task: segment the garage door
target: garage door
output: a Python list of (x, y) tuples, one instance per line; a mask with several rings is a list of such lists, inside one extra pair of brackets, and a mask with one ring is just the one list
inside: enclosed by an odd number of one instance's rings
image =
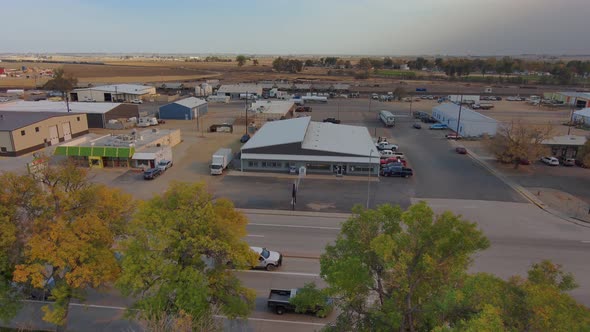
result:
[(64, 134), (64, 140), (67, 141), (71, 139), (72, 137), (71, 133), (71, 129), (70, 122), (65, 122), (67, 123), (63, 123), (62, 126)]
[(53, 126), (49, 127), (49, 140), (51, 144), (51, 145), (55, 145), (59, 143), (58, 129), (56, 124), (56, 126)]

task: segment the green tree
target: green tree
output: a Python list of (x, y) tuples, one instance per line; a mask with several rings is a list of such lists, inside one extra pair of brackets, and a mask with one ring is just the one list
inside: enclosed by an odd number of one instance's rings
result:
[(497, 134), (489, 142), (489, 146), (491, 150), (495, 155), (498, 161), (505, 163), (513, 163), (515, 168), (518, 168), (522, 160), (535, 160), (548, 153), (548, 148), (542, 144), (544, 140), (549, 139), (553, 130), (552, 125), (540, 126), (532, 126), (526, 125), (520, 122), (512, 122), (511, 124), (499, 127)]
[(238, 67), (242, 67), (246, 63), (248, 59), (243, 55), (238, 55), (236, 58), (236, 60)]
[(254, 305), (254, 292), (242, 286), (241, 282), (228, 269), (227, 261), (238, 267), (254, 266), (258, 259), (243, 239), (246, 234), (247, 221), (243, 214), (235, 210), (231, 202), (223, 199), (213, 200), (203, 184), (174, 183), (162, 196), (157, 196), (140, 205), (128, 228), (128, 239), (122, 243), (122, 275), (117, 284), (125, 295), (130, 295), (138, 300), (132, 305), (140, 319), (157, 323), (167, 318), (188, 319), (195, 325), (207, 326), (206, 330), (216, 329), (212, 316), (218, 312), (230, 318), (246, 317)]
[(38, 214), (34, 216), (24, 251), (24, 260), (16, 265), (13, 277), (14, 281), (21, 283), (29, 282), (33, 287), (50, 290), (54, 305), (42, 307), (45, 314), (43, 319), (65, 329), (71, 300), (76, 299), (83, 300), (85, 290), (89, 288), (98, 288), (105, 284), (115, 281), (120, 270), (113, 250), (116, 237), (122, 235), (123, 225), (127, 220), (133, 207), (130, 196), (114, 189), (91, 183), (86, 176), (86, 171), (77, 167), (72, 163), (65, 163), (58, 166), (48, 166), (35, 177), (44, 190), (38, 190), (31, 199), (39, 204)]
[(423, 329), (424, 310), (450, 285), (460, 282), (465, 276), (472, 254), (489, 246), (489, 242), (475, 225), (449, 212), (436, 216), (426, 203), (422, 202), (409, 207), (404, 213), (401, 208), (383, 205), (373, 210), (366, 210), (358, 206), (353, 209), (353, 216), (342, 225), (342, 230), (334, 244), (327, 246), (326, 253), (320, 257), (321, 275), (328, 284), (329, 293), (340, 299), (339, 306), (341, 310), (335, 329), (342, 330), (414, 331)]
[(358, 66), (359, 68), (364, 70), (368, 70), (372, 69), (372, 64), (371, 59), (367, 58), (361, 58), (359, 61)]
[(394, 96), (399, 100), (400, 100), (406, 96), (407, 96), (407, 91), (402, 87), (397, 87), (393, 92)]
[(435, 331), (585, 331), (590, 329), (590, 310), (576, 302), (566, 292), (577, 287), (573, 275), (563, 271), (561, 266), (554, 264), (549, 261), (544, 261), (532, 265), (526, 279), (518, 276), (511, 278), (507, 281), (491, 275), (482, 273), (470, 276), (461, 284), (449, 288), (430, 311), (436, 313), (437, 317), (432, 320), (432, 324), (446, 325), (447, 328), (438, 327)]
[(314, 283), (307, 283), (304, 287), (298, 290), (295, 296), (288, 301), (295, 307), (295, 311), (299, 313), (315, 312), (317, 317), (326, 317), (330, 312), (333, 309), (331, 304), (328, 304), (328, 294), (323, 290), (319, 290)]
[(259, 64), (259, 60), (257, 59), (253, 59), (252, 63), (254, 67), (255, 66), (258, 66)]
[(336, 57), (327, 57), (323, 59), (324, 66), (329, 67), (334, 67), (336, 64), (338, 60), (338, 58)]

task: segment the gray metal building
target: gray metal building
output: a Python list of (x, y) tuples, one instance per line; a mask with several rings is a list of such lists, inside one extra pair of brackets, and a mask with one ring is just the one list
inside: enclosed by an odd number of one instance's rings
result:
[(380, 162), (379, 154), (367, 129), (363, 127), (319, 122), (312, 122), (310, 116), (292, 119), (268, 122), (241, 148), (241, 171), (257, 171), (288, 172), (291, 167), (298, 169), (303, 166), (310, 173), (353, 175), (378, 175)]
[(441, 123), (447, 125), (451, 130), (456, 131), (462, 136), (467, 137), (477, 137), (486, 134), (492, 136), (496, 134), (498, 124), (497, 120), (488, 117), (480, 113), (474, 111), (464, 106), (460, 106), (453, 103), (445, 103), (434, 107), (433, 109), (432, 116)]

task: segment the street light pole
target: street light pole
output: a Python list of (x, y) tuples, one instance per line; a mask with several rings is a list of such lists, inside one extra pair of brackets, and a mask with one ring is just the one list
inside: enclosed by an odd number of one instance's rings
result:
[(369, 157), (368, 174), (367, 197), (366, 208), (369, 209), (370, 195), (370, 180), (372, 168), (371, 164), (372, 158), (373, 149), (371, 149)]

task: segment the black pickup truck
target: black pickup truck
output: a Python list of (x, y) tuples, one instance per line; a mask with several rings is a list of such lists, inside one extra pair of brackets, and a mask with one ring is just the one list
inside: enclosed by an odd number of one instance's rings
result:
[[(287, 311), (295, 311), (296, 309), (295, 305), (292, 304), (290, 300), (295, 297), (297, 293), (300, 289), (271, 289), (267, 302), (268, 307), (275, 311), (276, 314), (281, 315)], [(331, 309), (334, 301), (330, 298), (326, 298), (325, 306), (319, 306), (311, 310), (307, 310), (307, 313), (315, 314), (316, 316), (321, 318), (326, 317), (330, 310), (322, 310), (329, 307)]]

